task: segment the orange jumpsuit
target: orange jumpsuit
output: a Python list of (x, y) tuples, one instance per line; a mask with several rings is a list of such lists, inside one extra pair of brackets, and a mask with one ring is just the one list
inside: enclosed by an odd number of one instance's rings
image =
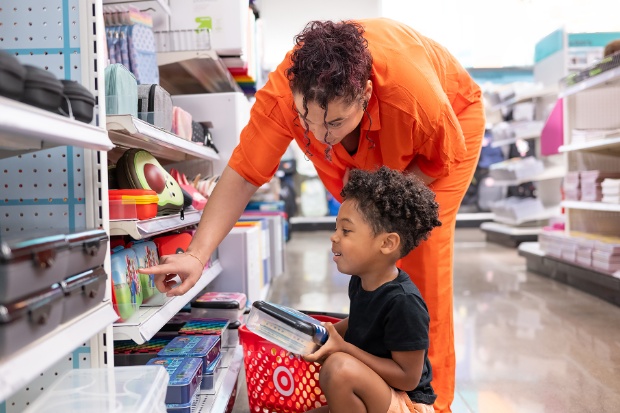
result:
[(310, 146), (304, 140), (303, 128), (297, 116), (285, 70), (290, 64), (290, 53), (270, 76), (266, 85), (257, 94), (248, 125), (242, 130), (240, 143), (229, 160), (229, 166), (250, 182), (258, 186), (270, 180), (276, 171), (281, 157), (294, 138), (303, 150), (308, 149), (319, 176), (326, 188), (338, 200), (343, 186), (343, 177), (347, 168), (373, 170), (382, 165), (402, 171), (415, 161), (424, 174), (437, 178), (430, 186), (436, 194), (442, 226), (434, 229), (428, 240), (422, 243), (399, 263), (419, 288), (427, 304), (431, 318), (429, 355), (433, 371), (433, 387), (438, 396), (434, 406), (436, 411), (449, 412), (454, 395), (455, 369), (453, 322), (453, 245), (457, 210), (470, 183), (479, 157), (485, 122), (480, 89), (453, 56), (443, 47), (406, 26), (388, 19), (361, 20), (373, 61), (371, 76), (373, 91), (361, 127), (358, 152), (351, 156), (340, 143), (334, 146), (330, 160), (325, 157), (326, 146), (310, 134)]

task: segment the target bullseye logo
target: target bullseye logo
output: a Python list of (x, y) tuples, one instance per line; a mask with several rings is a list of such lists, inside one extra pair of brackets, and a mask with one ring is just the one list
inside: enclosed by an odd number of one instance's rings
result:
[(286, 368), (282, 366), (278, 366), (275, 370), (273, 374), (273, 382), (277, 390), (284, 396), (289, 396), (293, 393), (294, 389), (294, 381), (292, 373)]

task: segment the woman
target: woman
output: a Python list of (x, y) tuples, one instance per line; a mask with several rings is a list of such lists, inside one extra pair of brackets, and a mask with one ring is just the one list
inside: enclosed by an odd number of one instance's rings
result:
[[(311, 22), (296, 38), (296, 46), (270, 76), (266, 85), (256, 95), (249, 122), (242, 132), (240, 141), (205, 208), (198, 230), (186, 254), (163, 257), (158, 267), (142, 271), (157, 274), (157, 287), (171, 295), (179, 295), (188, 291), (198, 279), (208, 258), (234, 225), (257, 188), (271, 179), (278, 167), (280, 158), (294, 138), (313, 164), (325, 186), (337, 200), (351, 169), (375, 170), (382, 165), (416, 175), (436, 193), (442, 226), (433, 230), (429, 239), (400, 261), (400, 267), (409, 274), (422, 293), (431, 315), (429, 356), (434, 370), (433, 387), (438, 395), (435, 410), (449, 413), (454, 391), (455, 366), (452, 312), (452, 259), (456, 213), (473, 174), (479, 156), (485, 123), (480, 89), (456, 60), (446, 49), (403, 24), (387, 19), (369, 19), (356, 22)], [(173, 274), (178, 274), (184, 282), (174, 288)]]

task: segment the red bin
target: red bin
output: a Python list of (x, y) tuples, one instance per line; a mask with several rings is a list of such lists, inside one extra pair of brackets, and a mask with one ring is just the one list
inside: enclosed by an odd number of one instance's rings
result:
[[(254, 413), (300, 413), (326, 405), (326, 400), (319, 385), (319, 377), (320, 365), (316, 363), (308, 363), (299, 356), (291, 354), (277, 345), (251, 332), (244, 325), (239, 328), (239, 337), (244, 353), (244, 363), (250, 411)], [(312, 317), (323, 322), (337, 323), (340, 319), (328, 316), (311, 314)]]

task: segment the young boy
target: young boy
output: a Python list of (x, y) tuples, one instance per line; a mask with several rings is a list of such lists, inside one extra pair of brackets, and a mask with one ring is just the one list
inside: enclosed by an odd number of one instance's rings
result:
[(408, 253), (427, 237), (430, 231), (441, 224), (438, 220), (438, 208), (434, 193), (415, 177), (382, 167), (375, 172), (353, 170), (341, 194), (344, 200), (337, 216), (335, 233), (331, 236), (334, 259), (340, 272), (352, 275), (349, 286), (350, 308), (349, 317), (335, 324), (325, 323), (331, 338), (314, 353), (305, 357), (307, 361), (321, 362), (320, 384), (329, 405), (314, 411), (336, 413), (394, 413), (401, 412), (432, 413), (436, 396), (431, 385), (432, 371), (427, 354), (429, 346), (429, 315), (426, 305), (417, 288), (406, 273), (396, 267), (397, 261)]

